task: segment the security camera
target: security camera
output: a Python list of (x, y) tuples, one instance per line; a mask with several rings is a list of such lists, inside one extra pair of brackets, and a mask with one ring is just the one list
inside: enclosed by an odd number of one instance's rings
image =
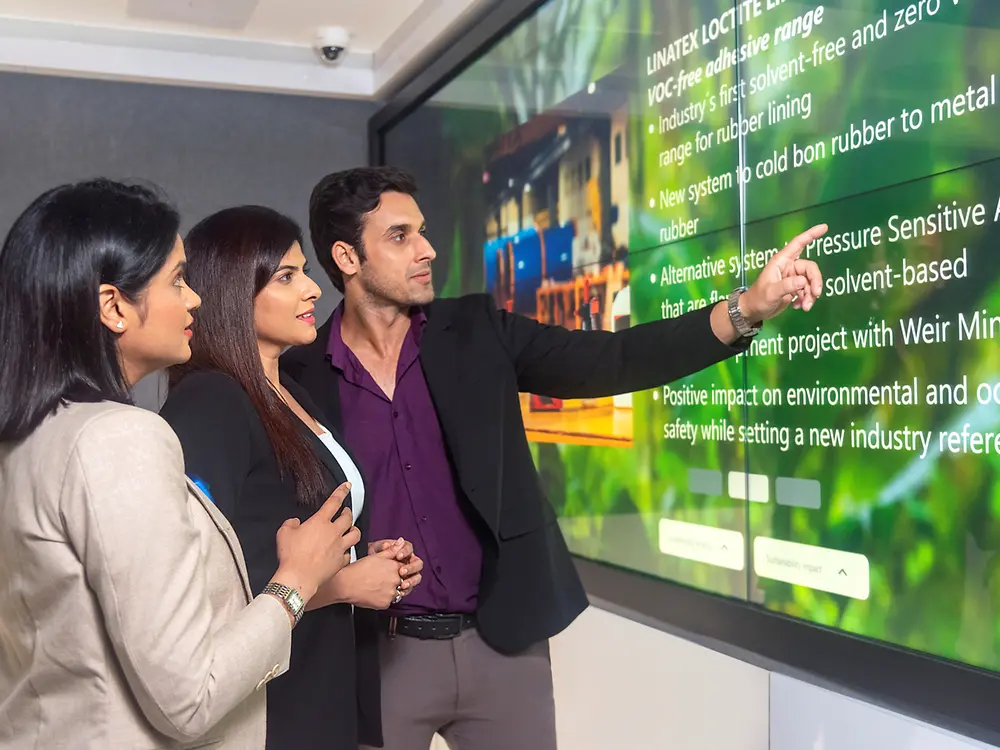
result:
[(336, 63), (349, 46), (350, 40), (350, 34), (348, 30), (342, 27), (324, 27), (317, 30), (315, 46), (319, 53), (322, 61), (328, 64)]

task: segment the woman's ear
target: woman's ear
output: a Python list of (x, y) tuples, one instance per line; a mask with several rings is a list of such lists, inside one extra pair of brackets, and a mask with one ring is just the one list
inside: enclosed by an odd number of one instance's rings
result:
[(128, 324), (123, 308), (123, 300), (119, 291), (113, 285), (101, 284), (99, 291), (99, 306), (101, 321), (108, 329), (117, 334), (123, 334)]

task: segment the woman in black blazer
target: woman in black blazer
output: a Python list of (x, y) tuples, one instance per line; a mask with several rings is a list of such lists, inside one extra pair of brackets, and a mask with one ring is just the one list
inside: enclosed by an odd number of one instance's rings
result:
[(171, 388), (161, 413), (181, 439), (187, 471), (233, 524), (245, 556), (252, 588), (262, 589), (277, 568), (276, 529), (290, 516), (306, 516), (345, 479), (353, 484), (349, 502), (363, 539), (352, 551), (352, 562), (315, 596), (292, 638), (291, 671), (267, 686), (267, 747), (279, 750), (356, 750), (359, 744), (382, 745), (376, 609), (385, 609), (419, 584), (422, 563), (405, 540), (368, 541), (363, 476), (331, 425), (294, 381), (280, 373), (277, 360), (284, 347), (312, 342), (316, 337), (313, 304), (321, 292), (307, 274), (299, 229), (291, 219), (263, 207), (242, 207), (215, 213), (193, 228), (186, 239), (189, 281), (204, 297), (196, 322), (190, 363), (170, 372)]

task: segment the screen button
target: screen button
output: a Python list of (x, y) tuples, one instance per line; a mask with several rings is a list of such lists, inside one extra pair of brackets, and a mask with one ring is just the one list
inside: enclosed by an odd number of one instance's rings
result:
[(819, 509), (821, 505), (821, 487), (819, 482), (815, 480), (783, 477), (778, 477), (776, 481), (776, 500), (778, 504), (788, 506), (812, 509)]
[(758, 536), (754, 541), (754, 572), (761, 578), (775, 580), (862, 600), (867, 600), (870, 590), (870, 578), (869, 561), (864, 555)]
[(739, 500), (761, 503), (767, 503), (769, 499), (769, 478), (764, 475), (733, 471), (728, 473), (728, 493), (731, 498)]
[(745, 568), (745, 550), (744, 537), (741, 532), (661, 518), (659, 526), (659, 547), (663, 554), (739, 571)]

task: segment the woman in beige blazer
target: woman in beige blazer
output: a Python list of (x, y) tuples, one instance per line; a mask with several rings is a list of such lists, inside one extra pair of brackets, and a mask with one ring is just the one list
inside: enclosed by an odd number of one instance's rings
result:
[(345, 565), (359, 536), (342, 504), (350, 487), (344, 485), (307, 521), (289, 520), (278, 532), (279, 569), (263, 594), (251, 597), (242, 551), (230, 525), (205, 496), (185, 478), (181, 448), (175, 435), (158, 416), (129, 405), (128, 388), (149, 372), (186, 361), (197, 295), (184, 283), (184, 257), (176, 213), (149, 190), (101, 180), (57, 188), (41, 196), (17, 219), (0, 252), (0, 451), (0, 748), (264, 748), (265, 735), (265, 684), (288, 669), (291, 630), (314, 592)]

